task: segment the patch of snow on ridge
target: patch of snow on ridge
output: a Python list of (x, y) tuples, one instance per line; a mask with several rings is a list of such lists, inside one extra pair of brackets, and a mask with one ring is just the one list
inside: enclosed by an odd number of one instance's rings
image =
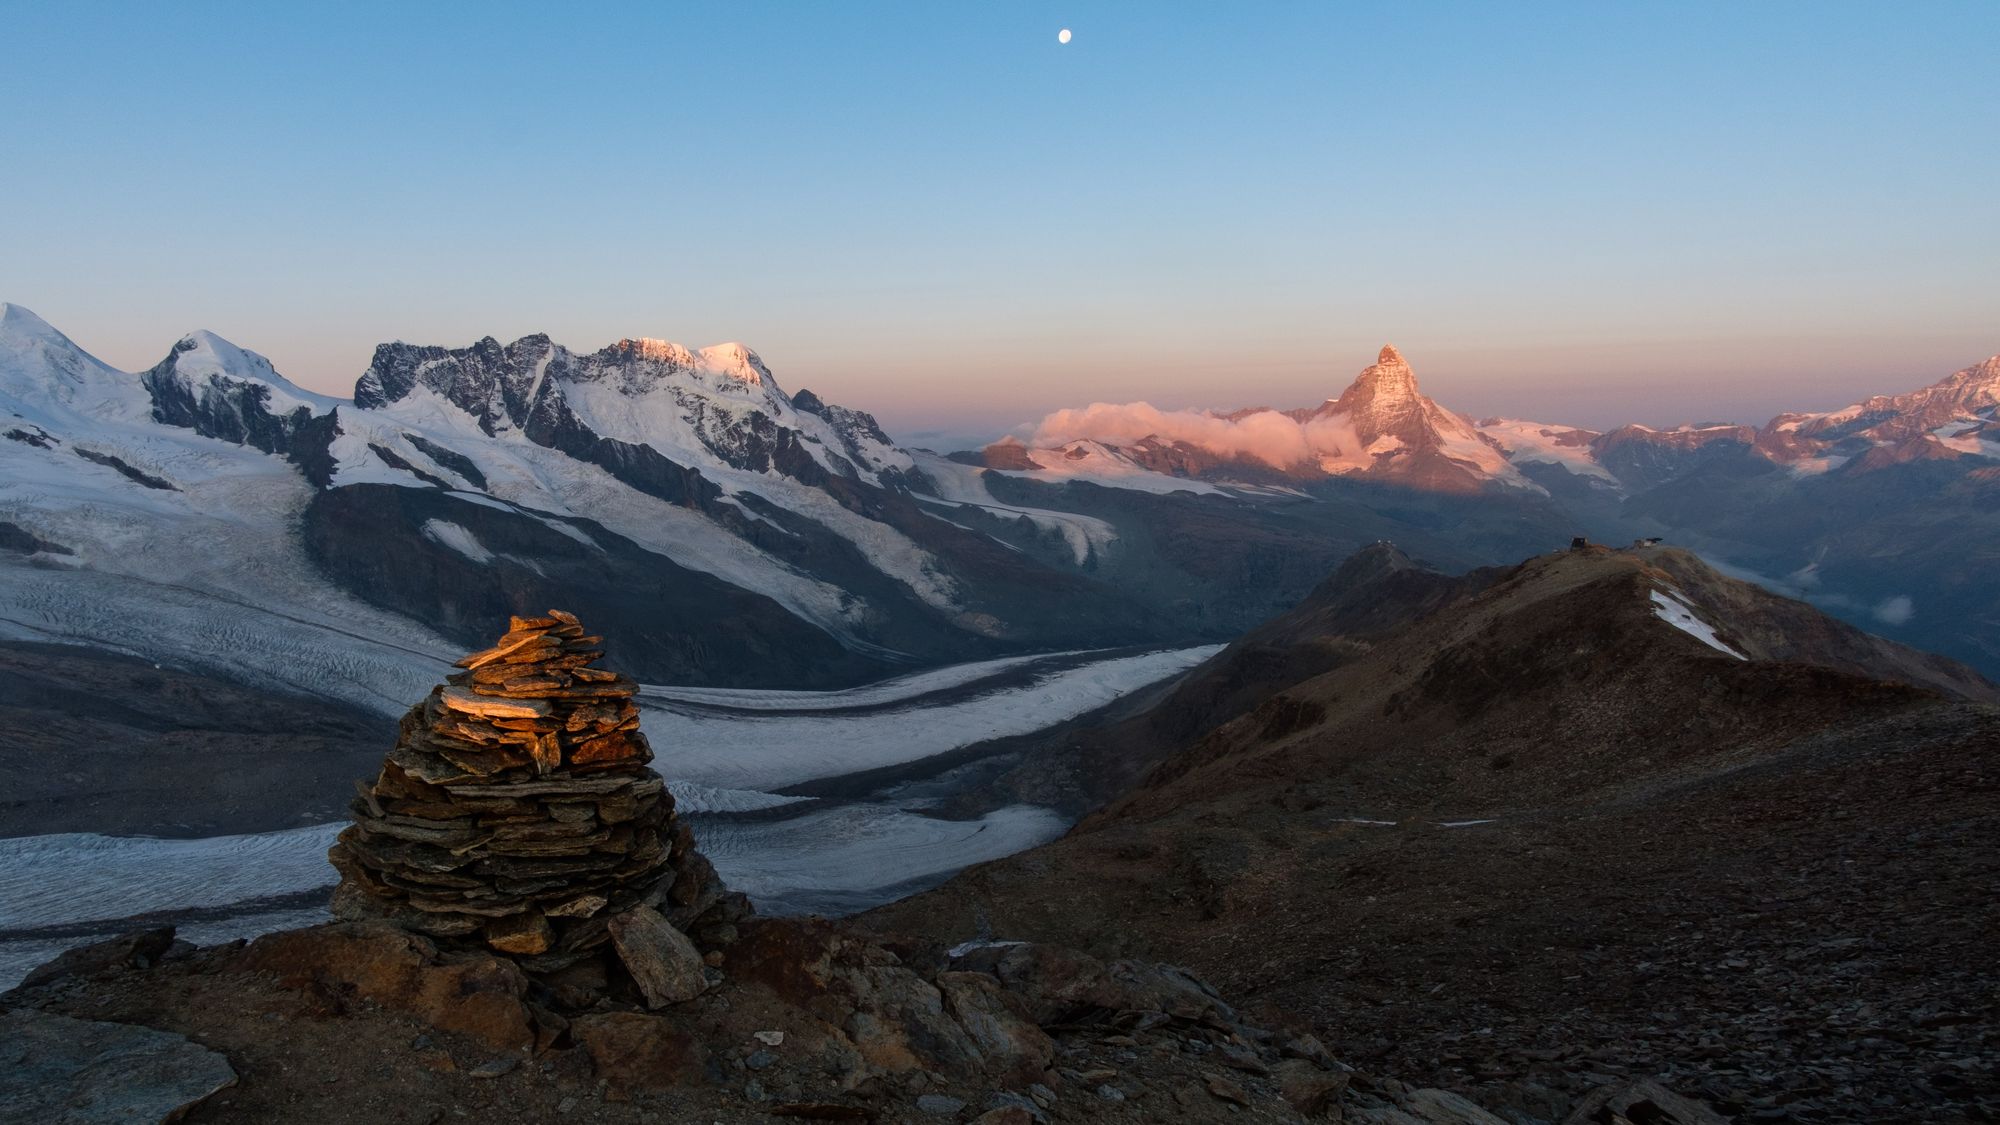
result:
[(481, 544), (469, 530), (459, 525), (432, 518), (423, 524), (422, 533), (427, 537), (477, 563), (483, 564), (491, 562), (495, 556)]
[(1653, 590), (1651, 596), (1658, 617), (1716, 650), (1740, 660), (1748, 660), (1747, 656), (1721, 641), (1713, 628), (1699, 618), (1688, 605), (1671, 594), (1658, 590)]
[(959, 958), (981, 950), (1016, 947), (1027, 943), (1016, 940), (986, 940), (974, 938), (947, 949), (947, 957)]

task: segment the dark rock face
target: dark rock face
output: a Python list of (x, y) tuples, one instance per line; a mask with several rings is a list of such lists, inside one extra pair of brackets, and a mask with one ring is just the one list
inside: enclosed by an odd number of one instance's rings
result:
[(536, 365), (567, 360), (546, 335), (536, 334), (504, 346), (490, 336), (462, 349), (392, 343), (379, 346), (368, 370), (357, 383), (353, 401), (359, 409), (375, 409), (402, 400), (419, 386), (427, 387), (472, 415), (489, 435), (503, 428), (522, 428), (534, 408)]
[(73, 551), (69, 548), (42, 538), (11, 522), (0, 521), (0, 549), (23, 554), (44, 553), (60, 555), (74, 555)]
[(178, 487), (170, 481), (139, 469), (115, 456), (73, 445), (72, 452), (85, 460), (111, 468), (130, 480), (146, 488), (165, 491), (179, 491)]
[(50, 449), (61, 441), (37, 426), (30, 426), (9, 428), (4, 434), (7, 439), (43, 449)]
[(470, 458), (416, 434), (404, 434), (406, 438), (417, 448), (438, 464), (457, 474), (476, 489), (484, 490), (488, 487), (486, 478)]
[(177, 358), (196, 347), (195, 341), (183, 339), (166, 359), (139, 377), (152, 398), (154, 421), (190, 429), (203, 435), (281, 455), (289, 453), (299, 429), (316, 415), (303, 405), (288, 413), (274, 413), (270, 408), (271, 388), (263, 383), (212, 373), (194, 380), (178, 371)]
[[(327, 448), (337, 432), (337, 410), (317, 414), (304, 404), (286, 412), (272, 409), (272, 385), (264, 380), (279, 378), (267, 365), (241, 376), (215, 371), (193, 374), (181, 371), (180, 360), (201, 345), (192, 337), (180, 340), (164, 360), (139, 376), (152, 401), (152, 417), (159, 423), (190, 429), (205, 436), (258, 449), (291, 460), (313, 484), (323, 488), (330, 484), (333, 465)], [(244, 353), (244, 358), (262, 364), (261, 359)]]
[(1589, 443), (1597, 462), (1633, 491), (1640, 491), (1713, 465), (1741, 464), (1750, 455), (1758, 433), (1751, 427), (1733, 426), (1681, 431), (1658, 431), (1638, 426), (1627, 426), (1598, 436)]
[[(441, 491), (382, 485), (353, 485), (322, 492), (307, 507), (301, 531), (312, 557), (337, 583), (372, 602), (422, 620), (463, 644), (481, 643), (487, 622), (565, 601), (593, 619), (618, 619), (622, 627), (606, 644), (613, 661), (652, 682), (729, 683), (750, 686), (824, 686), (852, 681), (880, 670), (878, 662), (848, 652), (828, 634), (792, 615), (775, 602), (700, 572), (686, 570), (589, 521), (565, 521), (576, 536), (557, 531), (544, 519), (458, 499)], [(424, 531), (433, 520), (467, 529), (494, 557), (481, 562), (439, 544)]]

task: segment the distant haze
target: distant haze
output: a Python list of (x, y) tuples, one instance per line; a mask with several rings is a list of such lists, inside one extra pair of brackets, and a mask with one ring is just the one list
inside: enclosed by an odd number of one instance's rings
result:
[(1989, 90), (2000, 5), (1772, 3), (1745, 6), (1105, 5), (639, 5), (574, 12), (387, 5), (17, 6), (7, 13), (10, 64), (0, 72), (10, 140), (0, 174), (0, 299), (24, 303), (117, 367), (150, 367), (181, 333), (204, 327), (262, 353), (304, 387), (346, 395), (380, 340), (461, 344), (542, 332), (583, 351), (634, 335), (755, 347), (786, 386), (874, 412), (897, 437), (942, 447), (1031, 424), (1056, 408), (1143, 401), (1162, 409), (1309, 406), (1339, 392), (1387, 340), (1403, 348), (1430, 395), (1455, 410), (1584, 425), (1749, 420), (1916, 387), (2000, 350), (2000, 103)]

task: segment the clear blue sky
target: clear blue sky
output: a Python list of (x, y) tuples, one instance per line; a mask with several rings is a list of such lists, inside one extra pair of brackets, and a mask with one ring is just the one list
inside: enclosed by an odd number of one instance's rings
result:
[(1402, 347), (1430, 391), (1455, 408), (1584, 423), (1762, 416), (1925, 383), (2000, 349), (2000, 100), (1992, 89), (2000, 3), (1425, 4), (757, 3), (602, 6), (0, 3), (0, 298), (26, 304), (112, 363), (150, 366), (180, 333), (203, 326), (266, 354), (302, 384), (345, 394), (380, 339), (456, 344), (541, 330), (585, 350), (628, 335), (750, 343), (787, 385), (876, 412), (897, 432), (998, 430), (1062, 405), (1144, 398), (1163, 406), (1311, 403), (1338, 391), (1386, 339)]

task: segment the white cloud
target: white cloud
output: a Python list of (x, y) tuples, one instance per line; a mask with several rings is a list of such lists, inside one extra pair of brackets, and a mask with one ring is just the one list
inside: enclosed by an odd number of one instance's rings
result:
[(1913, 617), (1913, 601), (1908, 595), (1897, 595), (1885, 599), (1873, 608), (1872, 613), (1877, 620), (1890, 625), (1903, 625)]
[(1167, 442), (1184, 442), (1224, 457), (1254, 458), (1279, 469), (1339, 461), (1361, 466), (1369, 463), (1352, 429), (1344, 419), (1320, 418), (1302, 423), (1277, 411), (1257, 411), (1233, 419), (1189, 410), (1165, 411), (1143, 402), (1123, 404), (1093, 403), (1089, 407), (1065, 409), (1049, 414), (1036, 424), (1026, 440), (1035, 447), (1050, 447), (1077, 440), (1091, 440), (1122, 447), (1152, 436)]

